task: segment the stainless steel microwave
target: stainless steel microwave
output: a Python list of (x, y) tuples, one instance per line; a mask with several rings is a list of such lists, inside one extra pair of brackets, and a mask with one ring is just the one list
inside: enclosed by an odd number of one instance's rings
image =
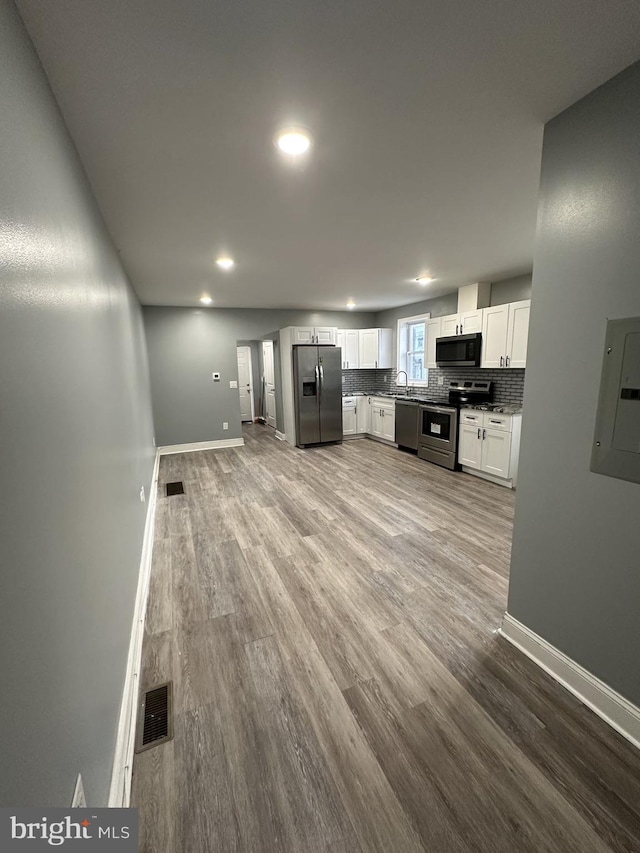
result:
[(436, 339), (436, 362), (439, 367), (447, 367), (451, 366), (462, 367), (480, 367), (482, 335), (479, 331), (478, 333), (445, 337)]

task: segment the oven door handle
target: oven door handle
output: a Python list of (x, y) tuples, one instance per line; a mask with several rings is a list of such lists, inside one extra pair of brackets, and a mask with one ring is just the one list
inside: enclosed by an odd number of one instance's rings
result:
[(419, 407), (424, 411), (453, 415), (456, 411), (454, 407), (448, 408), (444, 408), (433, 406), (424, 405)]

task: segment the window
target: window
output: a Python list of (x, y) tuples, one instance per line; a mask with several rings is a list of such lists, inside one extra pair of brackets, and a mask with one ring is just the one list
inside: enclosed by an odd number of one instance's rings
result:
[[(398, 322), (397, 338), (398, 342), (398, 357), (397, 361), (398, 371), (405, 371), (407, 375), (407, 385), (428, 385), (428, 371), (426, 367), (426, 327), (425, 322), (430, 315), (422, 315), (417, 317), (401, 318)], [(401, 380), (400, 384), (404, 384)]]

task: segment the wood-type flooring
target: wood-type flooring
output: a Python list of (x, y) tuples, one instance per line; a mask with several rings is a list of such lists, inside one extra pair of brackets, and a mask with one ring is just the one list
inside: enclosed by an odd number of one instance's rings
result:
[[(174, 681), (174, 739), (135, 757), (132, 802), (140, 810), (141, 850), (147, 853), (316, 853), (414, 853), (485, 853), (640, 851), (640, 753), (496, 633), (506, 606), (514, 495), (508, 490), (467, 475), (442, 469), (370, 439), (300, 451), (276, 440), (270, 427), (247, 426), (244, 447), (161, 457), (151, 585), (143, 646), (142, 689), (170, 679)], [(183, 480), (186, 494), (165, 498), (166, 482)]]

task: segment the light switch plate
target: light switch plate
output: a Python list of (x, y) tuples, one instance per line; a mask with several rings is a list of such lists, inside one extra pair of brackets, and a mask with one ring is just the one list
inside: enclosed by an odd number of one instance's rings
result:
[(213, 381), (220, 381), (220, 373), (218, 372), (214, 372), (213, 374), (212, 372), (212, 377)]
[(235, 380), (230, 380), (230, 388), (233, 389), (237, 389), (238, 387), (238, 382)]

